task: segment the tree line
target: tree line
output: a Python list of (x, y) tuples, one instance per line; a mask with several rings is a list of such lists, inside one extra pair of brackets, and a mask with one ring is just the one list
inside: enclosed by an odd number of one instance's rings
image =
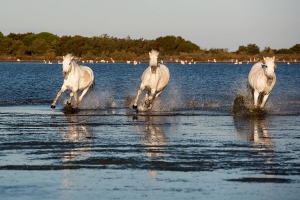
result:
[(300, 60), (300, 43), (288, 49), (273, 49), (266, 47), (262, 51), (256, 44), (249, 44), (246, 46), (239, 46), (238, 50), (234, 52), (229, 52), (227, 48), (222, 49), (218, 48), (203, 49), (190, 41), (186, 40), (180, 36), (169, 36), (159, 37), (153, 40), (141, 39), (131, 39), (129, 35), (125, 38), (118, 38), (103, 34), (99, 36), (89, 37), (84, 37), (79, 35), (71, 36), (58, 36), (48, 32), (34, 33), (30, 32), (26, 33), (11, 33), (5, 36), (0, 31), (0, 60), (5, 61), (15, 61), (16, 59), (32, 61), (47, 60), (61, 60), (62, 56), (68, 53), (72, 53), (78, 58), (85, 60), (108, 60), (113, 59), (120, 62), (128, 60), (148, 61), (148, 52), (152, 49), (160, 50), (160, 58), (167, 61), (184, 60), (192, 60), (200, 62), (206, 62), (215, 59), (224, 62), (229, 62), (233, 60), (248, 60), (252, 58), (262, 58), (262, 56), (275, 56), (279, 60), (285, 60), (289, 61)]

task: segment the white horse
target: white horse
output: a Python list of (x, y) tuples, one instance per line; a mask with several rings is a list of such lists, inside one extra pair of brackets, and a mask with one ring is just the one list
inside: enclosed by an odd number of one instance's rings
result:
[(276, 76), (274, 70), (276, 66), (274, 62), (275, 61), (275, 57), (264, 57), (264, 64), (260, 62), (253, 65), (253, 66), (250, 71), (248, 76), (248, 80), (250, 85), (250, 96), (253, 97), (254, 95), (254, 106), (258, 106), (259, 102), (259, 96), (263, 97), (263, 98), (259, 106), (262, 110), (276, 82)]
[[(150, 59), (149, 63), (150, 65), (143, 73), (141, 79), (142, 81), (135, 100), (133, 106), (134, 109), (137, 109), (138, 101), (139, 96), (144, 89), (146, 90), (145, 99), (143, 107), (146, 105), (150, 111), (152, 108), (152, 101), (159, 96), (164, 89), (167, 85), (169, 81), (170, 77), (169, 69), (164, 65), (158, 63), (157, 60), (159, 52), (155, 50), (152, 50), (149, 54)], [(147, 94), (150, 93), (150, 95)]]
[[(68, 105), (71, 105), (72, 99), (74, 95), (75, 103), (71, 108), (76, 109), (78, 105), (81, 101), (84, 95), (86, 94), (90, 87), (94, 85), (94, 74), (92, 70), (88, 67), (86, 66), (80, 66), (76, 63), (74, 58), (75, 57), (70, 54), (65, 55), (67, 56), (63, 56), (63, 60), (62, 65), (63, 63), (63, 69), (62, 74), (64, 77), (64, 82), (61, 88), (53, 102), (51, 106), (51, 108), (55, 108), (58, 99), (63, 92), (67, 90), (71, 90), (70, 97), (67, 102)], [(78, 93), (79, 89), (81, 91), (82, 89), (82, 93), (78, 99)]]

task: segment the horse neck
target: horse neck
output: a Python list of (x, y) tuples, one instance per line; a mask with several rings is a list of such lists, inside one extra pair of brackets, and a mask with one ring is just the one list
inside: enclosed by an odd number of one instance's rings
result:
[(71, 72), (69, 73), (74, 74), (80, 70), (80, 68), (78, 64), (74, 61), (72, 61), (71, 64)]

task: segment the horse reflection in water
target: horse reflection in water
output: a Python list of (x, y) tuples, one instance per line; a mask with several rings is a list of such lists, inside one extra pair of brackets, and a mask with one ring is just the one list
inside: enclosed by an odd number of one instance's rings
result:
[[(88, 159), (90, 157), (93, 146), (93, 141), (94, 143), (92, 131), (84, 124), (90, 122), (90, 117), (83, 111), (81, 111), (80, 114), (72, 114), (65, 112), (65, 115), (52, 118), (56, 121), (55, 122), (59, 124), (58, 129), (61, 135), (62, 139), (62, 143), (61, 147), (62, 153), (62, 165), (71, 166), (74, 162)], [(70, 169), (65, 169), (67, 170), (63, 170), (61, 186), (65, 190), (62, 190), (62, 196), (66, 199), (72, 199), (72, 194), (68, 189), (73, 187), (78, 181), (74, 180), (73, 174), (74, 170)]]
[[(272, 160), (275, 154), (275, 145), (268, 131), (269, 122), (266, 117), (262, 116), (259, 117), (255, 116), (234, 116), (234, 123), (239, 137), (244, 140), (252, 143), (253, 144), (249, 147), (251, 151), (255, 150), (260, 156), (258, 157), (263, 157), (263, 159), (265, 159), (267, 164), (273, 163), (272, 162)], [(260, 158), (256, 157), (254, 158), (258, 159)]]
[[(145, 146), (144, 150), (145, 149), (147, 157), (151, 160), (154, 160), (158, 159), (164, 155), (165, 148), (169, 145), (168, 144), (166, 136), (159, 126), (160, 121), (161, 121), (160, 117), (156, 116), (157, 117), (149, 116), (139, 116), (138, 118), (134, 118), (135, 121), (142, 121), (146, 123), (143, 125), (136, 125), (135, 127), (141, 139), (141, 141)], [(151, 170), (150, 173), (151, 177), (155, 178), (157, 176), (158, 172), (154, 170)]]
[(93, 136), (88, 129), (84, 124), (84, 122), (88, 120), (86, 116), (82, 116), (75, 114), (65, 114), (68, 127), (67, 129), (62, 129), (61, 132), (63, 142), (69, 146), (69, 151), (63, 153), (63, 162), (71, 162), (84, 159), (88, 157), (90, 154), (91, 149), (92, 151)]

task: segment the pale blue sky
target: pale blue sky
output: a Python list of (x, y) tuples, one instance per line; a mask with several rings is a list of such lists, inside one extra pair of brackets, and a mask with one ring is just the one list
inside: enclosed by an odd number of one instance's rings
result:
[(0, 31), (5, 35), (10, 33), (43, 32), (50, 32), (59, 36), (68, 35), (80, 35), (90, 37), (105, 34), (120, 38), (130, 37), (134, 39), (142, 38), (147, 39), (154, 39), (161, 36), (171, 35), (180, 36), (198, 45), (202, 48), (227, 48), (231, 51), (236, 51), (240, 45), (255, 44), (259, 46), (261, 50), (268, 46), (275, 49), (284, 48), (289, 48), (300, 42), (300, 0), (146, 0), (43, 0), (0, 0)]

